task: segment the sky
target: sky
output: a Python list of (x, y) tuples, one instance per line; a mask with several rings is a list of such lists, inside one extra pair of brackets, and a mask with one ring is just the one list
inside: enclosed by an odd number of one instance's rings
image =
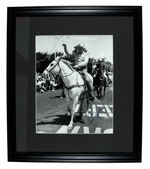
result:
[(64, 52), (64, 50), (62, 45), (64, 42), (67, 46), (69, 53), (72, 53), (73, 49), (74, 51), (74, 46), (76, 46), (78, 44), (85, 46), (88, 52), (89, 57), (92, 58), (98, 59), (104, 57), (106, 57), (106, 60), (111, 62), (112, 64), (113, 62), (113, 35), (39, 35), (35, 37), (36, 43), (36, 52), (45, 52), (49, 53), (56, 52)]

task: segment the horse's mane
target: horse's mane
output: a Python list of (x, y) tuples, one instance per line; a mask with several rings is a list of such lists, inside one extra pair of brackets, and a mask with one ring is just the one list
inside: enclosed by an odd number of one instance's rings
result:
[(71, 62), (64, 59), (61, 59), (61, 61), (62, 61), (73, 71), (75, 71), (71, 65)]

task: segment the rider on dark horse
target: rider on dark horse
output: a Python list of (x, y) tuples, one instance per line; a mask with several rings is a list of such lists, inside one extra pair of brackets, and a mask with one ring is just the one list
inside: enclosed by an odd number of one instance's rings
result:
[(103, 65), (101, 60), (98, 60), (96, 66), (95, 70), (96, 72), (101, 71), (103, 73), (105, 69), (105, 66)]
[(87, 72), (93, 76), (93, 61), (90, 57), (87, 64)]
[(89, 78), (87, 71), (87, 67), (88, 59), (87, 52), (86, 48), (85, 48), (79, 44), (76, 46), (75, 46), (73, 51), (72, 54), (69, 53), (67, 47), (67, 45), (65, 44), (63, 44), (64, 50), (66, 54), (66, 59), (70, 61), (71, 61), (72, 65), (72, 67), (76, 70), (81, 73), (86, 82), (88, 88), (88, 92), (89, 91), (91, 92), (93, 88), (92, 84), (88, 81), (90, 81)]
[(99, 61), (98, 59), (95, 70), (94, 72), (98, 72), (96, 73), (98, 74), (100, 78), (106, 79), (106, 86), (108, 87), (109, 86), (107, 82), (109, 78), (109, 76), (107, 70), (105, 75), (104, 72), (106, 70), (105, 66), (100, 59)]

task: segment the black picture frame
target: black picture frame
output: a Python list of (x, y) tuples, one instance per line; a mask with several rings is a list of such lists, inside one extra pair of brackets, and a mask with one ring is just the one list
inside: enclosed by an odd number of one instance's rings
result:
[[(8, 161), (45, 162), (141, 162), (142, 136), (142, 7), (140, 6), (67, 6), (59, 7), (61, 6), (53, 7), (8, 7), (7, 38), (7, 121), (8, 143)], [(37, 17), (54, 16), (75, 16), (107, 16), (133, 16), (134, 34), (134, 53), (133, 57), (134, 61), (134, 82), (133, 115), (133, 151), (129, 152), (111, 152), (103, 153), (105, 152), (93, 153), (90, 152), (86, 153), (79, 152), (79, 153), (56, 152), (58, 153), (52, 152), (18, 152), (16, 146), (16, 108), (16, 79), (16, 47), (15, 43), (16, 37), (16, 17)]]

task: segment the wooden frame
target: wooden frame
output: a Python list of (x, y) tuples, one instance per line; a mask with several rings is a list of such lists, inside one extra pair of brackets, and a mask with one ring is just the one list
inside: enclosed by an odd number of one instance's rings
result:
[[(7, 117), (8, 139), (8, 161), (23, 161), (58, 162), (141, 162), (141, 154), (142, 132), (142, 7), (138, 6), (131, 6), (133, 7), (126, 6), (122, 7), (120, 6), (116, 7), (106, 6), (99, 6), (89, 7), (83, 6), (81, 7), (75, 6), (73, 7), (12, 7), (8, 8), (7, 43)], [(17, 16), (27, 16), (31, 17), (40, 16), (63, 16), (61, 15), (74, 16), (100, 16), (98, 15), (107, 16), (132, 16), (134, 24), (134, 112), (133, 141), (133, 152), (123, 152), (101, 153), (101, 152), (93, 154), (91, 153), (52, 153), (26, 152), (17, 152), (16, 147), (16, 108), (15, 104), (16, 102), (14, 98), (16, 97), (16, 84), (15, 80), (16, 74), (15, 67), (16, 69), (15, 56), (15, 47), (16, 29), (15, 20)]]

